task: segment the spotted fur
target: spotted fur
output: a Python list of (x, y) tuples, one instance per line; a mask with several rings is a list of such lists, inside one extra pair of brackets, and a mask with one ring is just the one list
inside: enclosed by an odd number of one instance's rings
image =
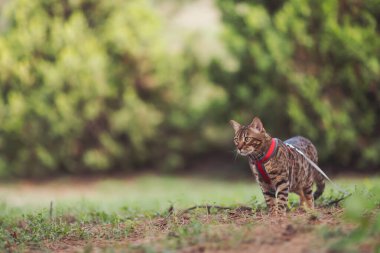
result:
[[(288, 196), (289, 192), (294, 192), (300, 196), (300, 206), (307, 208), (314, 208), (314, 201), (323, 193), (325, 185), (324, 179), (322, 175), (312, 167), (310, 163), (300, 154), (293, 149), (285, 145), (287, 143), (292, 145), (300, 150), (309, 158), (316, 163), (318, 162), (318, 155), (315, 147), (310, 140), (300, 136), (294, 137), (283, 142), (278, 139), (278, 148), (272, 158), (265, 162), (265, 169), (270, 179), (270, 183), (266, 183), (256, 169), (255, 162), (261, 159), (267, 153), (273, 138), (266, 132), (260, 119), (255, 117), (251, 123), (247, 126), (243, 126), (232, 120), (230, 122), (235, 131), (234, 141), (237, 148), (237, 151), (240, 155), (248, 157), (250, 167), (254, 175), (262, 190), (267, 205), (271, 214), (285, 214), (287, 208)], [(313, 183), (316, 183), (317, 188), (313, 195), (312, 189)]]

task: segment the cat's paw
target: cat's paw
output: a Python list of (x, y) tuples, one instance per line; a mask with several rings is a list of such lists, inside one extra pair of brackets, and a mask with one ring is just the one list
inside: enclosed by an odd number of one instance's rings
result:
[(286, 216), (286, 210), (282, 210), (274, 209), (275, 210), (270, 210), (269, 212), (269, 216), (275, 217), (279, 217)]

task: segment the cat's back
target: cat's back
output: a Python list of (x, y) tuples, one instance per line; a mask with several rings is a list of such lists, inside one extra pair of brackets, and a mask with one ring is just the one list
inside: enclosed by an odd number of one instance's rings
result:
[(293, 137), (284, 141), (285, 144), (290, 144), (295, 147), (302, 151), (302, 152), (315, 162), (317, 162), (318, 158), (317, 150), (316, 148), (310, 140), (302, 136), (296, 136), (294, 137)]

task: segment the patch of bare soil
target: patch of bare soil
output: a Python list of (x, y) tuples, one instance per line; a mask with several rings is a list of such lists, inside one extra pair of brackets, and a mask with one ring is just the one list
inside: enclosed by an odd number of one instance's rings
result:
[[(257, 214), (250, 219), (244, 220), (242, 226), (246, 222), (251, 222), (254, 224), (235, 247), (217, 248), (209, 248), (206, 252), (253, 252), (258, 253), (291, 252), (295, 253), (308, 252), (327, 252), (326, 244), (319, 238), (316, 230), (324, 225), (331, 227), (342, 225), (339, 220), (341, 209), (320, 209), (314, 214), (299, 211), (288, 214), (286, 217), (270, 217), (267, 215)], [(201, 252), (208, 247), (196, 247), (183, 250), (183, 252)], [(242, 220), (238, 218), (234, 220), (240, 225)], [(346, 229), (350, 229), (346, 224)]]
[[(45, 242), (44, 247), (54, 252), (101, 252), (106, 248), (111, 248), (116, 252), (143, 252), (148, 248), (160, 252), (167, 248), (174, 249), (178, 252), (190, 253), (195, 252), (254, 252), (259, 253), (290, 252), (294, 253), (313, 252), (328, 252), (326, 241), (317, 233), (322, 226), (330, 228), (341, 226), (342, 230), (350, 231), (354, 228), (347, 224), (341, 224), (340, 219), (342, 210), (337, 208), (322, 208), (309, 213), (302, 211), (295, 211), (288, 213), (286, 217), (270, 217), (262, 212), (252, 213), (248, 211), (225, 211), (208, 214), (203, 210), (199, 210), (193, 213), (141, 220), (135, 224), (131, 233), (119, 240), (108, 239), (106, 234), (101, 235), (105, 226), (95, 226), (87, 228), (93, 230), (95, 238), (87, 240), (79, 240), (75, 238), (67, 238), (54, 242)], [(30, 247), (29, 252), (37, 252)], [(120, 224), (121, 228), (126, 224)]]

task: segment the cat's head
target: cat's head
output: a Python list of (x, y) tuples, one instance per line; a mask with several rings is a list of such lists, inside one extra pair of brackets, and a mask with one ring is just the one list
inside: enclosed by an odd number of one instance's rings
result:
[(253, 155), (253, 156), (258, 158), (263, 155), (270, 142), (271, 138), (266, 132), (261, 121), (258, 117), (254, 117), (252, 121), (248, 126), (244, 126), (233, 120), (230, 121), (230, 123), (233, 128), (235, 132), (234, 141), (238, 153), (243, 156)]

